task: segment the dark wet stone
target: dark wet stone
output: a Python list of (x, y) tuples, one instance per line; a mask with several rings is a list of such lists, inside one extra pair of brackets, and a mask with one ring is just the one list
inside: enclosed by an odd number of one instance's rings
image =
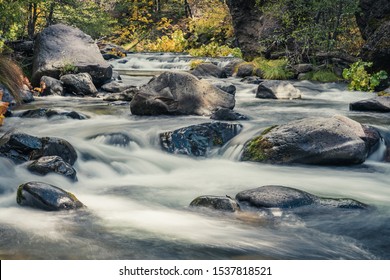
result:
[(64, 90), (63, 85), (63, 84), (60, 80), (47, 76), (42, 76), (40, 80), (40, 86), (43, 90), (41, 94), (42, 96), (53, 95), (63, 95)]
[(248, 120), (248, 117), (245, 116), (230, 109), (224, 108), (220, 108), (213, 112), (213, 113), (210, 118), (216, 120), (229, 121), (244, 120)]
[(365, 204), (355, 200), (347, 198), (325, 198), (314, 195), (304, 191), (293, 188), (283, 186), (271, 185), (261, 187), (240, 192), (236, 196), (236, 200), (240, 203), (244, 203), (249, 206), (259, 208), (275, 208), (290, 209), (308, 206), (312, 206), (313, 210), (326, 208), (331, 209), (339, 208), (340, 209), (360, 209), (362, 210), (370, 208)]
[(74, 111), (63, 110), (57, 109), (40, 108), (38, 109), (34, 109), (25, 111), (19, 114), (14, 115), (23, 118), (49, 118), (57, 116), (61, 116), (73, 119), (82, 120), (88, 119), (89, 117), (81, 113)]
[(195, 198), (190, 204), (191, 207), (204, 207), (209, 208), (215, 210), (230, 212), (233, 212), (240, 211), (240, 207), (236, 200), (233, 199), (227, 196), (202, 196)]
[(73, 165), (77, 159), (77, 154), (73, 146), (67, 141), (63, 139), (52, 137), (42, 137), (42, 150), (34, 150), (30, 158), (34, 160), (41, 157), (48, 156), (60, 156), (67, 164)]
[(76, 170), (69, 164), (64, 161), (61, 157), (57, 156), (46, 156), (38, 159), (30, 163), (26, 168), (31, 172), (42, 175), (45, 175), (49, 173), (56, 173), (64, 176), (69, 178), (74, 181), (77, 181)]
[(240, 80), (241, 82), (251, 84), (259, 84), (265, 81), (261, 78), (256, 76), (249, 76), (247, 77), (246, 77)]
[(166, 132), (160, 134), (160, 142), (163, 149), (170, 153), (179, 154), (184, 154), (194, 156), (206, 156), (212, 148), (220, 147), (224, 145), (241, 131), (243, 125), (217, 122), (212, 123), (206, 123), (182, 128), (174, 131)]
[(390, 112), (390, 96), (380, 96), (382, 97), (378, 97), (370, 99), (363, 100), (352, 103), (350, 103), (349, 107), (351, 111), (368, 111), (385, 113)]
[(32, 152), (39, 150), (41, 150), (43, 146), (40, 138), (22, 133), (14, 133), (12, 132), (8, 132), (0, 138), (0, 156), (8, 158), (12, 160), (16, 163), (20, 163), (28, 161)]
[(42, 210), (50, 211), (69, 210), (85, 207), (74, 195), (58, 187), (44, 183), (40, 182), (29, 182), (19, 186), (17, 192), (17, 203), (22, 206), (25, 206), (35, 208)]
[(93, 83), (91, 75), (87, 73), (79, 73), (77, 74), (69, 74), (61, 76), (60, 80), (63, 84), (65, 91), (65, 93), (83, 96), (94, 96), (97, 94), (97, 90), (94, 84)]

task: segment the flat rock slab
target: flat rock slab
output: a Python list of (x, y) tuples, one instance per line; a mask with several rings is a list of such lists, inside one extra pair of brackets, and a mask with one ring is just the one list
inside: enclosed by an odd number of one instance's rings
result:
[(64, 68), (68, 66), (76, 67), (78, 73), (86, 72), (90, 74), (96, 86), (100, 86), (112, 78), (112, 68), (109, 63), (105, 61), (98, 47), (92, 38), (78, 29), (62, 24), (56, 24), (44, 29), (37, 37), (35, 41), (35, 48), (33, 64), (33, 70), (32, 81), (33, 85), (38, 85), (42, 76), (49, 76), (58, 79), (62, 73)]
[(378, 97), (370, 99), (363, 100), (352, 103), (351, 102), (349, 107), (351, 111), (365, 111), (380, 112), (385, 113), (390, 112), (390, 96), (381, 96), (383, 97)]

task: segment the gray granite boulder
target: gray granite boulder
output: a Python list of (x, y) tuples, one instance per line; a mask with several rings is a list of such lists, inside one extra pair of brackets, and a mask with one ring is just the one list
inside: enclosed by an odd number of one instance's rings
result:
[(335, 116), (330, 118), (306, 118), (266, 129), (262, 134), (251, 139), (245, 144), (242, 156), (242, 160), (247, 161), (256, 161), (276, 164), (291, 163), (326, 165), (344, 165), (359, 164), (365, 161), (374, 142), (371, 138), (376, 135), (367, 135), (361, 124), (346, 117), (340, 116)]
[(36, 38), (35, 43), (33, 66), (32, 82), (35, 86), (39, 85), (40, 80), (42, 76), (49, 76), (58, 79), (65, 69), (70, 66), (79, 73), (85, 72), (90, 74), (95, 85), (99, 87), (107, 81), (111, 79), (112, 73), (112, 68), (109, 63), (105, 61), (98, 47), (92, 38), (78, 29), (62, 24), (55, 24), (44, 29)]

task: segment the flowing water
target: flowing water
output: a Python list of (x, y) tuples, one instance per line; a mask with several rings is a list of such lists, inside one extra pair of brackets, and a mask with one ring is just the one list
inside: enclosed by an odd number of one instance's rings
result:
[[(79, 157), (75, 165), (79, 182), (73, 183), (58, 175), (37, 176), (30, 173), (22, 166), (16, 166), (5, 159), (0, 159), (0, 258), (5, 259), (390, 259), (390, 164), (382, 162), (384, 146), (362, 165), (349, 167), (279, 166), (238, 161), (243, 145), (247, 140), (267, 127), (306, 117), (341, 114), (378, 128), (384, 134), (390, 135), (390, 114), (349, 112), (348, 107), (349, 102), (371, 97), (371, 94), (345, 91), (343, 85), (333, 84), (318, 85), (307, 82), (296, 82), (303, 92), (303, 100), (261, 100), (255, 98), (256, 85), (245, 84), (234, 78), (228, 78), (237, 88), (235, 110), (250, 117), (250, 121), (242, 121), (243, 131), (226, 145), (205, 159), (164, 153), (159, 147), (158, 133), (182, 127), (212, 121), (206, 116), (172, 116), (143, 117), (131, 115), (128, 103), (107, 103), (98, 98), (46, 97), (17, 109), (48, 107), (72, 109), (90, 115), (88, 120), (73, 120), (64, 118), (36, 119), (7, 118), (0, 134), (12, 128), (32, 135), (61, 137), (69, 141), (76, 149)], [(293, 187), (324, 197), (346, 197), (355, 199), (375, 207), (371, 212), (337, 211), (300, 215), (273, 209), (271, 218), (254, 212), (250, 217), (195, 210), (187, 207), (193, 199), (201, 195), (228, 195), (233, 197), (240, 191), (269, 184)], [(58, 186), (75, 194), (88, 208), (81, 211), (46, 212), (18, 206), (16, 202), (16, 188), (27, 181), (41, 181)], [(136, 64), (139, 71), (159, 72), (163, 69), (188, 69), (188, 58), (172, 55), (144, 55), (134, 54), (126, 58)], [(125, 133), (132, 139), (128, 145), (109, 145), (109, 133)], [(123, 77), (126, 82), (138, 85), (147, 82), (150, 77)], [(121, 63), (122, 69), (134, 70), (130, 64)]]

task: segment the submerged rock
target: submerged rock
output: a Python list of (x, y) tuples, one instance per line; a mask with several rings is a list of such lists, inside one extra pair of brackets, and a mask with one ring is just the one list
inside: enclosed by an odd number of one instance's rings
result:
[(385, 113), (390, 112), (390, 96), (381, 96), (375, 98), (363, 100), (351, 103), (350, 103), (349, 107), (351, 111), (365, 111), (380, 112)]
[(57, 116), (61, 116), (73, 119), (82, 120), (88, 119), (89, 117), (81, 113), (74, 111), (56, 109), (40, 108), (38, 109), (34, 109), (25, 111), (19, 114), (14, 115), (17, 117), (24, 118), (49, 118)]
[(302, 95), (299, 89), (295, 87), (290, 83), (286, 81), (267, 80), (259, 84), (256, 95), (257, 98), (268, 99), (299, 99), (303, 96)]
[(96, 139), (101, 138), (104, 144), (115, 146), (128, 146), (132, 140), (127, 134), (126, 134), (118, 132), (114, 133), (107, 133), (99, 134), (89, 137), (89, 139)]
[(234, 96), (223, 91), (217, 88), (205, 80), (200, 80), (194, 76), (188, 73), (165, 72), (154, 78), (146, 85), (141, 87), (130, 103), (130, 109), (133, 115), (161, 115), (165, 114), (170, 115), (210, 115), (212, 111), (219, 107), (234, 109), (235, 101)]
[(211, 115), (210, 119), (226, 121), (246, 120), (248, 120), (248, 117), (245, 116), (230, 109), (224, 108), (219, 108)]
[(85, 207), (74, 195), (58, 187), (44, 183), (40, 182), (29, 182), (19, 186), (17, 192), (17, 203), (22, 206), (26, 206), (43, 210), (49, 211), (70, 210)]
[(190, 207), (204, 207), (209, 208), (215, 210), (230, 212), (233, 212), (240, 211), (240, 207), (237, 202), (237, 201), (227, 196), (201, 196), (196, 198), (190, 203)]
[(224, 145), (241, 131), (243, 125), (217, 122), (212, 123), (207, 123), (181, 128), (175, 131), (165, 132), (160, 134), (160, 142), (163, 149), (170, 153), (179, 154), (184, 154), (194, 156), (207, 156), (212, 148), (220, 147)]
[(365, 161), (370, 151), (369, 142), (364, 142), (369, 138), (360, 124), (348, 118), (340, 116), (336, 116), (331, 118), (308, 118), (291, 122), (284, 125), (277, 126), (267, 129), (259, 136), (255, 137), (246, 143), (243, 151), (242, 160), (247, 161), (254, 161), (278, 164), (289, 163), (315, 164), (322, 165), (342, 165), (359, 164)]
[(369, 206), (356, 200), (345, 198), (338, 199), (330, 198), (322, 198), (304, 191), (293, 188), (283, 186), (271, 185), (261, 187), (243, 191), (236, 195), (236, 200), (240, 203), (244, 203), (249, 206), (259, 208), (276, 208), (291, 209), (305, 206), (309, 206), (348, 209), (368, 209)]
[(116, 101), (131, 101), (136, 93), (137, 93), (137, 89), (136, 87), (132, 87), (124, 91), (117, 93), (113, 93), (106, 95), (105, 96), (103, 99), (105, 101), (115, 102)]
[(69, 164), (64, 161), (61, 157), (57, 156), (46, 156), (34, 161), (27, 166), (27, 169), (31, 172), (42, 175), (45, 175), (49, 173), (54, 173), (62, 175), (69, 178), (74, 181), (78, 181), (76, 175), (77, 173), (75, 169)]

